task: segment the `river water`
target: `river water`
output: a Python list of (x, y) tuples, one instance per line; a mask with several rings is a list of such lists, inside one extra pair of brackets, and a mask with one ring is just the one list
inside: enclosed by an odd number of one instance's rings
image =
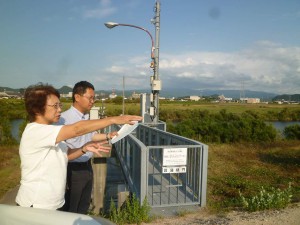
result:
[(300, 125), (300, 121), (292, 121), (284, 122), (280, 121), (276, 121), (274, 122), (268, 122), (268, 123), (273, 125), (282, 135), (283, 133), (283, 132), (285, 128), (285, 127), (297, 124)]
[(12, 120), (11, 125), (11, 133), (14, 138), (19, 142), (20, 141), (19, 130), (20, 126), (24, 120), (25, 119), (14, 119), (16, 120)]

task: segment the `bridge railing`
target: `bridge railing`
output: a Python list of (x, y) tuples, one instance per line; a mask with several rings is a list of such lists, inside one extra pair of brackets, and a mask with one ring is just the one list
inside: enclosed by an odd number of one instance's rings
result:
[[(173, 134), (141, 123), (134, 132), (114, 144), (115, 149), (119, 159), (130, 190), (140, 199), (140, 204), (146, 197), (151, 207), (164, 207), (169, 206), (192, 205), (198, 204), (201, 206), (206, 206), (207, 178), (208, 146), (202, 143)], [(110, 128), (113, 130), (119, 130), (118, 126)]]

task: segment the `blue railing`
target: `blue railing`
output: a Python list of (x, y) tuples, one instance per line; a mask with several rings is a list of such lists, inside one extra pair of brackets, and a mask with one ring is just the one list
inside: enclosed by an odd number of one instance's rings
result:
[[(119, 159), (130, 190), (140, 199), (141, 204), (146, 197), (149, 204), (153, 207), (180, 206), (181, 205), (193, 205), (198, 204), (201, 206), (206, 206), (207, 174), (208, 152), (208, 146), (199, 142), (176, 135), (144, 124), (140, 124), (135, 131), (118, 142), (113, 144)], [(175, 156), (185, 160), (185, 163), (174, 164), (174, 160), (171, 158), (169, 162), (166, 161), (166, 157), (175, 157), (165, 152), (170, 151), (176, 152)], [(112, 126), (111, 130), (118, 130), (119, 126)]]

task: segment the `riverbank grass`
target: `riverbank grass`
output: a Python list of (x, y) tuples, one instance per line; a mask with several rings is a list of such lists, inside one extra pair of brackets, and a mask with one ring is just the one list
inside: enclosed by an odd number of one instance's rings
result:
[(4, 194), (10, 190), (18, 185), (20, 181), (20, 161), (18, 151), (18, 146), (14, 146), (6, 147), (0, 146), (0, 195), (0, 199), (2, 198)]
[[(250, 199), (257, 196), (263, 186), (266, 191), (273, 189), (283, 191), (290, 187), (292, 197), (290, 202), (300, 202), (300, 141), (276, 141), (278, 142), (266, 143), (222, 144), (209, 144), (209, 151), (208, 174), (207, 199), (207, 208), (213, 212), (218, 212), (234, 210), (244, 210), (239, 192), (246, 198)], [(11, 147), (0, 147), (0, 200), (5, 193), (19, 184), (20, 180), (20, 162), (18, 152), (18, 146)]]
[(289, 190), (292, 197), (291, 202), (300, 202), (300, 141), (278, 141), (276, 142), (259, 144), (254, 143), (227, 145), (223, 144), (219, 145), (213, 144), (209, 146), (208, 181), (208, 207), (213, 210), (218, 211), (234, 209), (242, 209), (243, 205), (239, 193), (242, 193), (245, 198), (250, 199), (259, 194), (263, 186), (265, 190), (274, 190), (279, 191)]

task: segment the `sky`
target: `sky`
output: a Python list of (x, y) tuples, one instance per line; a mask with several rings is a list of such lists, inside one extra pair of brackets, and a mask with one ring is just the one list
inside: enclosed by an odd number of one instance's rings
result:
[[(155, 42), (155, 26), (151, 21), (154, 17), (155, 0), (0, 0), (0, 87), (23, 88), (41, 82), (50, 84), (57, 88), (67, 85), (73, 87), (76, 82), (86, 80), (94, 84), (96, 90), (123, 89), (123, 77), (125, 90), (151, 89), (149, 80), (154, 71), (150, 68), (151, 58), (151, 38), (145, 31), (133, 27), (119, 26), (109, 30), (103, 24), (110, 21), (138, 26), (148, 30)], [(200, 91), (206, 89), (227, 90), (243, 90), (262, 91), (280, 94), (300, 94), (300, 0), (161, 0), (159, 46), (159, 64), (158, 77), (162, 83), (162, 90), (170, 88), (188, 88)]]

